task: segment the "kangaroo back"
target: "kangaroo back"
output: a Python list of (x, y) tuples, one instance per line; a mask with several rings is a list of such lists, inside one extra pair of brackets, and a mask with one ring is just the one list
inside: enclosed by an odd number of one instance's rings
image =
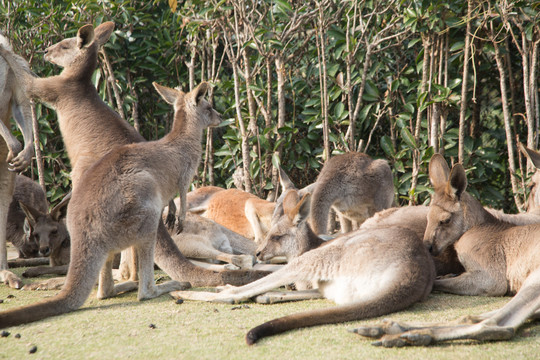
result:
[(394, 199), (393, 175), (387, 162), (383, 160), (373, 160), (367, 154), (351, 152), (333, 157), (326, 163), (317, 179), (312, 199), (311, 224), (315, 234), (326, 234), (328, 215), (332, 206), (347, 219), (359, 224), (377, 212), (392, 206)]

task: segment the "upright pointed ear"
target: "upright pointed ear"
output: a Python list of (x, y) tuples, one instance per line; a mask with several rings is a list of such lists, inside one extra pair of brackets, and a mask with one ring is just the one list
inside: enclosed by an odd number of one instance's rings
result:
[(454, 196), (459, 200), (462, 194), (466, 190), (467, 184), (467, 178), (464, 169), (462, 165), (458, 163), (458, 164), (454, 165), (449, 176), (449, 180), (447, 184), (446, 191), (449, 195)]
[(94, 29), (95, 37), (95, 38), (97, 42), (100, 47), (105, 44), (108, 40), (113, 31), (115, 26), (113, 22), (109, 21), (101, 24)]
[(29, 205), (24, 204), (22, 201), (19, 201), (20, 208), (22, 209), (27, 218), (29, 223), (32, 227), (35, 226), (38, 217), (44, 215), (43, 213)]
[(536, 151), (526, 147), (521, 143), (519, 143), (519, 147), (522, 152), (529, 158), (536, 168), (540, 170), (540, 153)]
[(91, 24), (87, 24), (82, 27), (78, 30), (77, 37), (77, 44), (78, 48), (82, 48), (91, 44), (94, 40), (95, 35), (93, 26)]
[(288, 176), (283, 169), (280, 166), (278, 167), (279, 171), (280, 183), (282, 187), (282, 192), (284, 192), (287, 190), (292, 189), (296, 189), (295, 185), (292, 182)]
[(65, 195), (61, 202), (56, 205), (50, 212), (51, 216), (55, 221), (59, 221), (61, 217), (65, 216), (66, 212), (62, 210), (64, 210), (69, 202), (71, 198), (71, 192), (70, 192), (66, 195)]
[(195, 100), (195, 104), (197, 104), (198, 105), (201, 100), (202, 99), (203, 99), (207, 92), (209, 87), (209, 85), (207, 82), (203, 82), (197, 86), (192, 92), (193, 99)]
[(439, 188), (447, 183), (449, 176), (450, 170), (443, 156), (437, 153), (438, 154), (434, 154), (430, 160), (429, 167), (429, 175), (431, 183), (434, 188)]
[(25, 217), (23, 225), (23, 231), (26, 236), (27, 241), (28, 240), (32, 234), (33, 230), (33, 226), (30, 223), (27, 217)]
[(164, 86), (160, 85), (155, 82), (152, 83), (156, 90), (164, 100), (168, 103), (172, 105), (174, 105), (178, 96), (180, 95), (180, 91)]
[(298, 225), (301, 222), (308, 218), (310, 212), (311, 200), (311, 194), (307, 192), (302, 198), (295, 208), (296, 215), (292, 221), (294, 225)]
[(286, 194), (286, 195), (283, 200), (282, 206), (283, 208), (283, 213), (287, 215), (292, 220), (294, 217), (294, 215), (288, 215), (293, 212), (299, 201), (299, 197), (297, 191), (291, 191)]

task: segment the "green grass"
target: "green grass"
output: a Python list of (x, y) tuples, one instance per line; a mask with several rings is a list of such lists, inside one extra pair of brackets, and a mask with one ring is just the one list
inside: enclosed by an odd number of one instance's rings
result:
[[(124, 294), (116, 298), (98, 301), (93, 293), (81, 310), (35, 323), (6, 329), (12, 335), (0, 339), (0, 359), (110, 359), (348, 359), (536, 359), (540, 353), (540, 328), (537, 323), (529, 323), (520, 330), (517, 337), (507, 342), (487, 342), (463, 341), (422, 348), (385, 349), (371, 346), (371, 341), (346, 331), (356, 326), (376, 322), (383, 318), (297, 330), (263, 340), (250, 348), (245, 344), (244, 336), (250, 328), (270, 319), (303, 310), (333, 306), (330, 301), (321, 300), (269, 305), (248, 304), (244, 306), (191, 302), (177, 303), (167, 295), (148, 301), (138, 302), (135, 293)], [(472, 297), (432, 294), (427, 301), (418, 304), (406, 311), (385, 316), (404, 321), (450, 321), (462, 315), (482, 313), (502, 306), (509, 298)], [(35, 302), (54, 295), (56, 291), (17, 291), (2, 285), (0, 289), (0, 311)], [(29, 350), (32, 345), (37, 346), (37, 353), (30, 355)]]

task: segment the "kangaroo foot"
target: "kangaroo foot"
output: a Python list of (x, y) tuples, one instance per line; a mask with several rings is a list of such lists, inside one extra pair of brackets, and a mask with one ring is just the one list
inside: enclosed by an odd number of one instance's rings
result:
[(17, 289), (21, 289), (23, 285), (23, 283), (21, 279), (16, 275), (10, 271), (8, 270), (3, 270), (1, 271), (0, 272), (0, 282), (6, 284), (11, 288)]
[(37, 282), (29, 284), (23, 285), (25, 286), (21, 289), (24, 290), (58, 290), (62, 288), (65, 282), (65, 278), (63, 277), (59, 277), (57, 278), (52, 278), (45, 281)]
[(171, 280), (155, 286), (145, 291), (140, 291), (138, 295), (138, 300), (146, 300), (154, 298), (166, 293), (170, 293), (176, 291), (181, 291), (190, 288), (191, 284), (188, 282), (182, 282)]
[(253, 268), (254, 261), (254, 257), (250, 255), (236, 255), (231, 258), (232, 263), (242, 269), (249, 269)]
[(375, 338), (379, 338), (385, 335), (398, 335), (417, 328), (410, 325), (396, 322), (390, 319), (384, 319), (381, 324), (361, 327), (355, 329), (349, 330), (352, 332), (360, 335), (366, 337)]

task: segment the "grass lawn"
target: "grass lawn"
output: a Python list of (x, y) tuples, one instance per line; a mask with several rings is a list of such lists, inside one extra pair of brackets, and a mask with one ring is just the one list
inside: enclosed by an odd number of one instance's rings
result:
[[(101, 301), (95, 300), (95, 291), (81, 310), (35, 323), (6, 329), (11, 335), (0, 338), (0, 359), (219, 359), (452, 359), (538, 359), (540, 355), (540, 326), (536, 323), (530, 323), (523, 327), (512, 341), (479, 343), (474, 341), (462, 341), (424, 348), (387, 349), (371, 346), (371, 341), (346, 331), (355, 326), (377, 321), (383, 318), (297, 330), (263, 340), (250, 348), (245, 344), (244, 336), (250, 328), (270, 319), (303, 310), (333, 306), (330, 301), (321, 300), (269, 305), (247, 304), (243, 306), (193, 302), (178, 304), (169, 296), (164, 296), (148, 301), (138, 302), (135, 293), (125, 294), (116, 298)], [(482, 313), (502, 306), (509, 298), (470, 297), (441, 294), (432, 294), (427, 301), (418, 304), (406, 311), (385, 316), (405, 321), (450, 321), (462, 315)], [(0, 311), (35, 302), (54, 295), (56, 291), (19, 291), (0, 285)], [(29, 354), (31, 346), (37, 346), (37, 352)], [(156, 271), (156, 276), (163, 278), (162, 273)], [(15, 269), (18, 274), (23, 269)]]

